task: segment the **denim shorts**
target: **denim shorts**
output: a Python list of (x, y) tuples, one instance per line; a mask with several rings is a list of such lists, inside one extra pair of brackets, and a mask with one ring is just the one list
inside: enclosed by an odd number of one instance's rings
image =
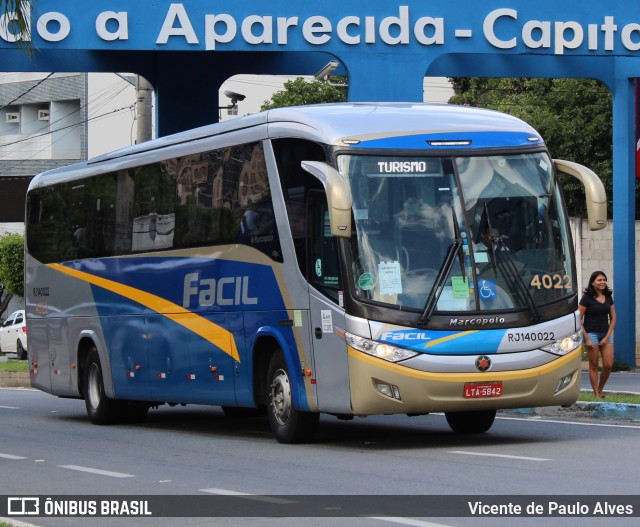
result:
[[(604, 332), (589, 332), (587, 333), (593, 345), (599, 345), (600, 341), (605, 337), (606, 333)], [(609, 339), (609, 343), (612, 343), (612, 337)]]

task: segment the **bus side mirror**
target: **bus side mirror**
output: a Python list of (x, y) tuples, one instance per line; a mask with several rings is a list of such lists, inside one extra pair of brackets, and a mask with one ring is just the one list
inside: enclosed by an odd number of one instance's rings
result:
[(580, 180), (585, 189), (587, 209), (588, 223), (590, 230), (599, 230), (604, 228), (607, 224), (607, 201), (605, 188), (598, 176), (592, 171), (586, 167), (574, 162), (554, 159), (553, 161), (557, 171), (568, 174)]
[(332, 236), (346, 238), (351, 238), (352, 228), (351, 219), (352, 215), (351, 194), (349, 184), (336, 169), (323, 162), (313, 161), (301, 161), (301, 167), (306, 171), (322, 182), (326, 192), (330, 218)]

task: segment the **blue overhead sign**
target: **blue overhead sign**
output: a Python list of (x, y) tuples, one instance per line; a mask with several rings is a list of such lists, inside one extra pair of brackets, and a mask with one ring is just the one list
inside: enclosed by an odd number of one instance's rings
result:
[[(473, 1), (443, 2), (406, 1), (402, 2), (352, 0), (348, 5), (335, 0), (303, 4), (284, 1), (202, 2), (140, 1), (136, 2), (100, 1), (88, 4), (77, 0), (39, 0), (33, 10), (30, 31), (33, 42), (39, 49), (99, 49), (245, 51), (301, 51), (318, 50), (336, 52), (345, 49), (361, 48), (371, 51), (395, 52), (406, 48), (437, 53), (457, 52), (466, 53), (524, 52), (558, 55), (572, 54), (636, 56), (640, 49), (640, 18), (634, 2), (600, 2), (601, 6), (594, 6), (594, 2), (560, 1), (521, 1), (483, 2)], [(0, 28), (0, 42), (5, 47), (29, 37), (11, 23), (15, 15), (11, 12), (4, 15)]]

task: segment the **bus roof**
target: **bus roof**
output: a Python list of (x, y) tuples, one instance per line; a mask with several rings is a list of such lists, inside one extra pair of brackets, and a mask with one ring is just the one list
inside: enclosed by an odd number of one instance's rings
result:
[[(287, 107), (274, 109), (170, 135), (104, 154), (74, 165), (51, 170), (40, 175), (57, 180), (63, 173), (73, 178), (72, 172), (85, 173), (91, 166), (96, 167), (117, 160), (122, 160), (147, 152), (156, 152), (161, 149), (254, 128), (265, 126), (265, 137), (302, 137), (324, 143), (345, 146), (343, 140), (355, 138), (368, 140), (422, 134), (448, 134), (476, 132), (514, 132), (538, 138), (539, 144), (543, 144), (539, 134), (529, 125), (517, 118), (500, 112), (479, 108), (446, 104), (353, 102)], [(30, 188), (46, 183), (37, 175), (32, 182)]]

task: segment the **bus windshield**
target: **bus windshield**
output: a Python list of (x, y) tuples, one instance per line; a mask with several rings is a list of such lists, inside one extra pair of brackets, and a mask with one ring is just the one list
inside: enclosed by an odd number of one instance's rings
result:
[(351, 277), (356, 297), (362, 301), (386, 304), (392, 307), (428, 312), (477, 312), (515, 310), (530, 310), (533, 318), (537, 318), (537, 307), (576, 293), (575, 271), (566, 217), (558, 183), (554, 177), (552, 161), (545, 152), (504, 155), (428, 157), (341, 155), (338, 159), (339, 170), (349, 181), (353, 199), (354, 232), (351, 243)]

